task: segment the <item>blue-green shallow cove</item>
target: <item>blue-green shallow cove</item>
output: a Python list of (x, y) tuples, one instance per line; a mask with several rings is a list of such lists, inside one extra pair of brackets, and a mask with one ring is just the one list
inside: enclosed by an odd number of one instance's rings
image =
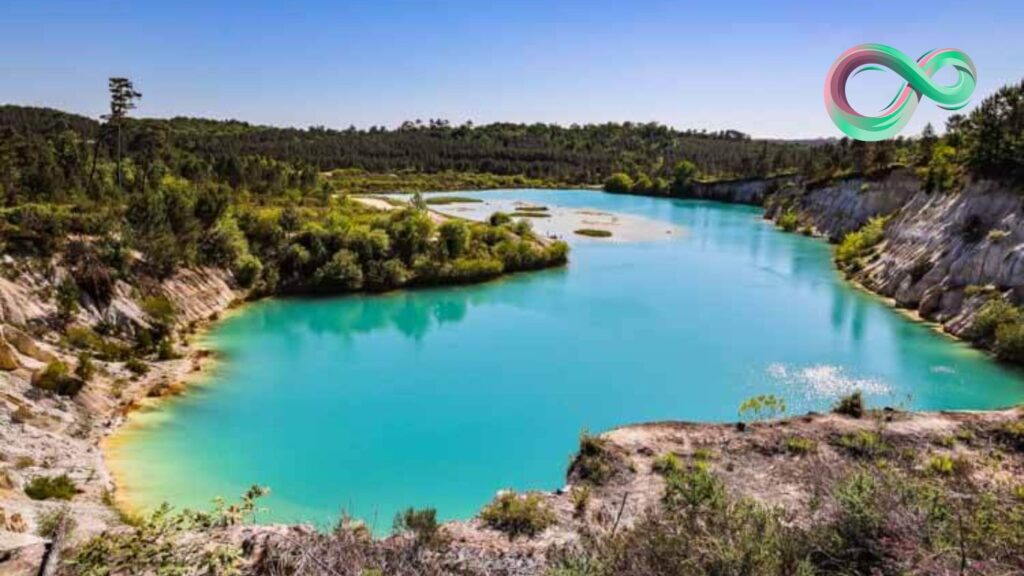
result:
[(784, 395), (792, 412), (827, 409), (839, 394), (864, 388), (871, 402), (920, 409), (980, 409), (1006, 406), (1024, 399), (1021, 377), (923, 325), (908, 321), (876, 299), (847, 286), (832, 267), (830, 247), (820, 241), (777, 231), (752, 207), (610, 195), (595, 192), (522, 190), (483, 193), (488, 197), (629, 213), (684, 226), (683, 236), (656, 242), (631, 244), (575, 239), (569, 268), (520, 275), (483, 285), (320, 300), (274, 300), (254, 305), (218, 326), (211, 338), (227, 358), (210, 384), (169, 402), (124, 433), (112, 455), (129, 500), (146, 507), (165, 500), (180, 506), (206, 506), (214, 496), (233, 497), (255, 482), (273, 489), (260, 520), (331, 522), (342, 508), (386, 532), (396, 511), (407, 506), (436, 507), (443, 519), (470, 517), (501, 488), (552, 489), (563, 484), (566, 465), (582, 428), (598, 431), (629, 423), (663, 420), (735, 421), (740, 402), (757, 393)]

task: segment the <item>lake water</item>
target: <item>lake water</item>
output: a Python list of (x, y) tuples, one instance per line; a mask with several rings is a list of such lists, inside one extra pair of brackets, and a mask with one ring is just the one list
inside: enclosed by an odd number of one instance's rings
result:
[(750, 207), (572, 191), (521, 190), (480, 193), (493, 201), (524, 200), (567, 209), (594, 209), (654, 220), (681, 232), (641, 243), (575, 238), (568, 268), (515, 276), (483, 285), (320, 300), (272, 300), (256, 304), (223, 322), (210, 337), (225, 358), (214, 377), (188, 395), (162, 403), (158, 410), (136, 413), (109, 452), (125, 498), (143, 508), (162, 501), (201, 508), (217, 495), (232, 499), (254, 482), (272, 487), (261, 520), (330, 523), (344, 509), (386, 532), (397, 509), (435, 506), (443, 519), (471, 517), (499, 488), (553, 489), (563, 485), (566, 466), (582, 429), (599, 431), (634, 422), (662, 420), (735, 421), (742, 400), (759, 393), (784, 396), (792, 413), (827, 409), (839, 395), (861, 388), (872, 403), (923, 409), (978, 409), (1008, 406), (1024, 398), (1024, 379), (974, 351), (901, 316), (876, 298), (846, 286), (831, 264), (831, 248), (822, 241), (777, 231)]

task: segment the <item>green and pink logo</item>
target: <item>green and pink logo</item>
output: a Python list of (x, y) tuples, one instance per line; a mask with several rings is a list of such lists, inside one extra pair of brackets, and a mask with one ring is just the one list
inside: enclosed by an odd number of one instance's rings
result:
[[(849, 137), (863, 141), (877, 141), (889, 138), (898, 133), (909, 121), (923, 94), (943, 109), (954, 110), (965, 107), (976, 86), (976, 68), (967, 54), (962, 51), (948, 48), (929, 51), (915, 61), (896, 49), (882, 44), (862, 44), (849, 49), (834, 62), (827, 75), (824, 94), (826, 108), (835, 125)], [(861, 72), (889, 68), (906, 81), (897, 94), (878, 116), (865, 116), (853, 109), (846, 96), (846, 85), (849, 79)], [(953, 66), (958, 73), (956, 82), (949, 86), (938, 85), (932, 79), (935, 73), (946, 66)]]

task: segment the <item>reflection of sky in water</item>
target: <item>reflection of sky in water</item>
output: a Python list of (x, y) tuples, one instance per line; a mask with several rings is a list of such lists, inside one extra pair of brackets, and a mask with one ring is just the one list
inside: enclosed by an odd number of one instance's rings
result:
[(753, 208), (574, 191), (485, 192), (484, 197), (505, 201), (520, 199), (568, 209), (592, 208), (671, 223), (687, 233), (659, 242), (603, 243), (574, 238), (568, 268), (516, 275), (483, 285), (314, 300), (270, 300), (229, 318), (212, 336), (227, 357), (214, 381), (199, 393), (166, 403), (155, 423), (130, 435), (117, 451), (115, 467), (126, 472), (126, 493), (137, 502), (203, 505), (216, 495), (233, 496), (254, 482), (272, 486), (268, 519), (330, 521), (342, 506), (386, 530), (395, 511), (406, 506), (435, 506), (443, 518), (469, 517), (501, 487), (554, 489), (564, 482), (565, 465), (581, 429), (602, 430), (631, 422), (665, 420), (735, 421), (740, 403), (755, 394), (780, 394), (793, 412), (828, 409), (838, 396), (860, 388), (871, 404), (935, 409), (1004, 407), (1024, 398), (1020, 375), (994, 364), (983, 355), (904, 318), (869, 295), (845, 286), (830, 263), (830, 247), (817, 240), (778, 232)]

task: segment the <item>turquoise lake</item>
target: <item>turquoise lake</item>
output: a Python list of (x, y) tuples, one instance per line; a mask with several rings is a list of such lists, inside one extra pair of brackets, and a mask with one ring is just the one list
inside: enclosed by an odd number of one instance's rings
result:
[(188, 394), (136, 415), (109, 453), (124, 495), (135, 505), (149, 507), (166, 500), (178, 506), (206, 507), (215, 496), (233, 499), (255, 482), (272, 488), (260, 521), (307, 521), (326, 526), (344, 509), (386, 533), (397, 509), (434, 506), (443, 519), (469, 518), (501, 488), (553, 489), (563, 485), (566, 466), (582, 429), (599, 431), (630, 423), (661, 420), (736, 421), (738, 405), (753, 394), (772, 393), (786, 398), (791, 414), (826, 409), (841, 395), (861, 388), (872, 404), (922, 409), (977, 409), (1002, 407), (1024, 400), (1024, 379), (968, 347), (906, 319), (876, 298), (846, 285), (831, 264), (831, 248), (823, 241), (776, 231), (757, 208), (578, 191), (515, 190), (480, 193), (480, 198), (529, 201), (572, 209), (586, 208), (642, 217), (681, 227), (684, 233), (640, 243), (574, 238), (568, 268), (519, 275), (483, 285), (317, 300), (273, 300), (255, 304), (226, 320), (212, 332), (209, 342), (225, 356), (214, 377)]

